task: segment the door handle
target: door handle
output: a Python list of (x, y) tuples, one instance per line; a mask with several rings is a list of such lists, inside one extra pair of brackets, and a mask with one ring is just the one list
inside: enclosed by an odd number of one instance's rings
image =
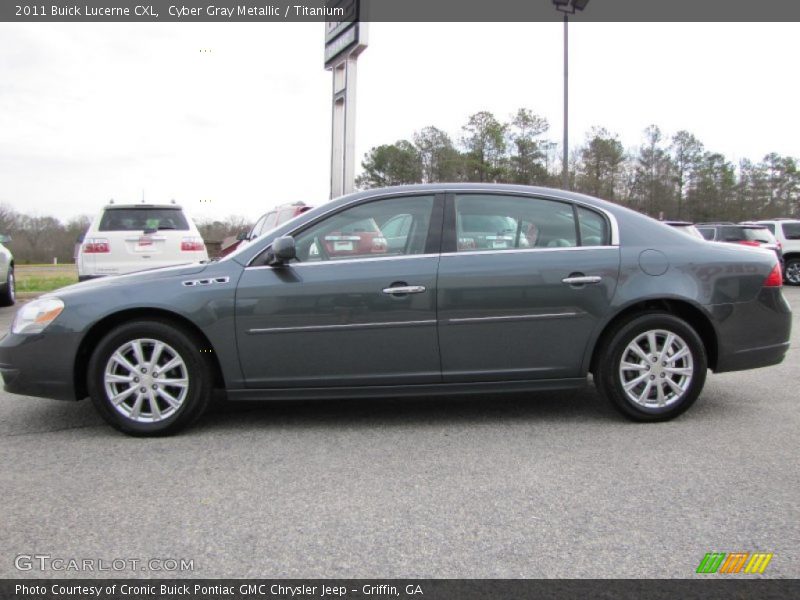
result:
[(393, 295), (402, 294), (412, 294), (425, 292), (426, 290), (425, 286), (397, 286), (395, 287), (388, 287), (383, 289), (382, 292), (385, 294)]
[(602, 280), (602, 276), (570, 276), (562, 279), (562, 283), (572, 285), (576, 285), (593, 284), (598, 283)]

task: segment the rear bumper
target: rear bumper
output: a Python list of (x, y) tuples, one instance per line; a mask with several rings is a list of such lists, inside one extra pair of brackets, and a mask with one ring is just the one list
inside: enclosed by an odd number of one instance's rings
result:
[(755, 300), (743, 303), (715, 305), (708, 307), (714, 319), (718, 335), (717, 346), (717, 362), (715, 372), (725, 372), (765, 367), (781, 363), (790, 347), (790, 339), (792, 319), (791, 309), (780, 288), (763, 288)]

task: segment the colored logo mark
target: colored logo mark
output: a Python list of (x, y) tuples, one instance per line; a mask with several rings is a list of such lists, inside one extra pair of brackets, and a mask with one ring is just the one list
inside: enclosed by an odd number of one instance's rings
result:
[(696, 571), (697, 573), (706, 574), (720, 573), (725, 574), (735, 574), (739, 573), (754, 574), (762, 574), (773, 557), (773, 553), (752, 553), (744, 552), (724, 553), (718, 552), (716, 553), (707, 553), (701, 561)]

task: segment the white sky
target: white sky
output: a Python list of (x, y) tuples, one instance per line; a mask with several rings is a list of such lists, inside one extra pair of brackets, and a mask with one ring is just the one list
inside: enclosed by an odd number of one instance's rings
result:
[[(239, 214), (253, 220), (274, 204), (300, 200), (316, 205), (328, 199), (329, 175), (331, 74), (322, 68), (323, 26), (319, 23), (242, 24), (3, 24), (0, 34), (0, 202), (29, 213), (51, 214), (64, 219), (83, 213), (93, 214), (109, 199), (138, 202), (144, 189), (148, 201), (178, 200), (196, 218)], [(648, 24), (570, 23), (570, 139), (574, 148), (593, 124), (617, 132), (627, 148), (638, 145), (645, 126), (656, 122), (668, 136), (680, 129), (690, 130), (711, 150), (720, 151), (733, 161), (746, 157), (758, 160), (769, 151), (800, 157), (800, 126), (796, 110), (800, 93), (796, 65), (800, 52), (800, 24)], [(560, 140), (562, 123), (562, 24), (556, 23), (370, 24), (369, 46), (359, 60), (356, 153), (358, 163), (371, 147), (405, 138), (426, 125), (436, 125), (457, 138), (469, 114), (486, 109), (505, 119), (518, 107), (527, 107), (551, 121), (551, 139)]]

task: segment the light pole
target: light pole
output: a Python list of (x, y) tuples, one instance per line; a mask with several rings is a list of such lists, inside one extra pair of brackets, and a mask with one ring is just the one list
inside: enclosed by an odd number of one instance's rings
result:
[(569, 14), (574, 14), (578, 11), (583, 11), (590, 0), (551, 0), (557, 10), (563, 13), (564, 32), (563, 36), (564, 44), (564, 91), (563, 98), (564, 102), (563, 121), (563, 148), (562, 171), (562, 186), (565, 190), (569, 189), (569, 179), (568, 158), (569, 148), (568, 125), (568, 18)]

